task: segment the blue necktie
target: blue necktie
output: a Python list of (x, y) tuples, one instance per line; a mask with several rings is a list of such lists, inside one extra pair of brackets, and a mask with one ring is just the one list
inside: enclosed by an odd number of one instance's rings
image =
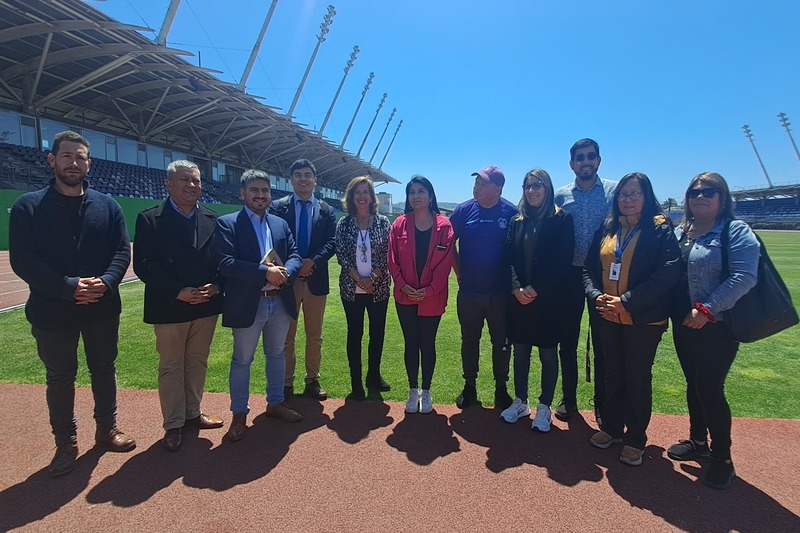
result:
[(299, 253), (302, 258), (306, 258), (308, 255), (309, 241), (308, 214), (308, 204), (311, 202), (301, 200), (301, 210), (299, 219), (298, 234), (297, 238), (298, 242), (297, 244)]

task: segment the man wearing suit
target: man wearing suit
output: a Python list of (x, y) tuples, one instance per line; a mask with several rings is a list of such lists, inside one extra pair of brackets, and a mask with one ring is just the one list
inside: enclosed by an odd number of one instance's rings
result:
[[(270, 206), (269, 212), (278, 216), (286, 221), (295, 239), (303, 263), (293, 286), (298, 315), (302, 306), (306, 338), (305, 361), (306, 370), (304, 395), (324, 401), (328, 394), (319, 383), (320, 371), (323, 321), (327, 296), (329, 292), (328, 263), (335, 251), (335, 229), (336, 223), (333, 209), (326, 202), (316, 199), (313, 194), (317, 181), (315, 165), (307, 159), (301, 159), (291, 164), (290, 173), (294, 194), (279, 199)], [(297, 320), (291, 320), (285, 347), (286, 371), (284, 390), (287, 396), (293, 392), (296, 362), (295, 343)]]
[(264, 171), (248, 170), (242, 174), (240, 194), (246, 206), (240, 211), (220, 217), (215, 242), (220, 271), (226, 280), (223, 310), (223, 326), (232, 328), (234, 344), (229, 379), (233, 419), (227, 435), (230, 440), (237, 441), (243, 438), (247, 428), (246, 419), (250, 409), (249, 402), (250, 369), (259, 339), (263, 335), (263, 347), (266, 358), (267, 404), (266, 416), (289, 422), (298, 422), (303, 416), (286, 405), (283, 386), (285, 374), (285, 343), (290, 321), (297, 318), (294, 294), (291, 283), (303, 266), (292, 234), (284, 219), (266, 213), (271, 201), (270, 178)]
[(170, 196), (159, 205), (141, 212), (136, 220), (133, 270), (145, 284), (144, 322), (154, 325), (159, 362), (159, 395), (165, 432), (162, 444), (168, 451), (175, 451), (181, 446), (183, 426), (203, 429), (218, 428), (223, 425), (222, 420), (203, 413), (200, 408), (207, 371), (209, 352), (223, 299), (213, 246), (213, 235), (216, 229), (217, 214), (198, 204), (202, 191), (200, 171), (197, 164), (179, 159), (168, 164), (166, 186)]

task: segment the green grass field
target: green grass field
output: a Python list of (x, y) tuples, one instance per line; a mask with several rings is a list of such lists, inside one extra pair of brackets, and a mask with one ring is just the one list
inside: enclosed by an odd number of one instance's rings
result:
[[(800, 419), (800, 328), (796, 327), (770, 338), (753, 344), (742, 345), (727, 381), (727, 391), (734, 416)], [(122, 286), (123, 308), (120, 336), (120, 353), (117, 363), (119, 387), (153, 389), (157, 387), (158, 356), (155, 351), (153, 328), (142, 322), (143, 284), (136, 282)], [(18, 383), (44, 383), (44, 368), (37, 356), (29, 325), (22, 310), (0, 315), (0, 330), (4, 331), (0, 352), (0, 381)], [(349, 375), (345, 353), (346, 324), (338, 292), (338, 264), (331, 262), (331, 293), (328, 300), (325, 321), (321, 383), (332, 397), (343, 397), (349, 393)], [(442, 320), (437, 340), (438, 356), (432, 391), (434, 403), (453, 403), (462, 386), (460, 356), (460, 331), (455, 310), (456, 283), (451, 275), (450, 305)], [(671, 333), (667, 331), (659, 348), (653, 371), (654, 411), (659, 413), (686, 414), (685, 383), (672, 344)], [(760, 232), (774, 261), (791, 291), (795, 304), (800, 301), (800, 232)], [(383, 375), (393, 386), (392, 392), (383, 395), (385, 400), (406, 401), (407, 385), (402, 357), (403, 341), (393, 302), (390, 302), (382, 369)], [(206, 391), (226, 392), (232, 341), (231, 332), (219, 325), (211, 351)], [(492, 402), (493, 388), (488, 332), (484, 331), (478, 396), (488, 405)], [(254, 364), (251, 391), (255, 394), (264, 394), (263, 353), (259, 353)], [(578, 392), (580, 409), (588, 409), (594, 385), (581, 379)], [(539, 392), (539, 370), (535, 355), (530, 377), (530, 394), (534, 401)], [(79, 386), (89, 386), (89, 377), (83, 362), (78, 377)], [(586, 316), (579, 355), (581, 369), (586, 333)], [(298, 347), (304, 344), (301, 324), (298, 335)], [(302, 348), (298, 363), (298, 371), (303, 373)], [(302, 387), (302, 374), (298, 374), (295, 386)]]

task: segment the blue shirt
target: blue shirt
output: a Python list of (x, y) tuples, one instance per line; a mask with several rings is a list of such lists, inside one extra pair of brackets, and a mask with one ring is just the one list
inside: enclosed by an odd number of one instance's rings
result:
[(501, 197), (499, 202), (490, 208), (483, 208), (476, 200), (472, 199), (458, 205), (450, 218), (458, 244), (459, 264), (459, 290), (467, 294), (488, 296), (504, 294), (510, 290), (510, 269), (504, 254), (510, 220), (517, 214), (517, 207)]
[(583, 267), (590, 246), (595, 233), (600, 227), (609, 214), (614, 192), (618, 182), (602, 179), (598, 177), (593, 187), (587, 190), (582, 189), (574, 182), (556, 190), (554, 194), (555, 205), (569, 213), (573, 219), (575, 238), (575, 245), (573, 255), (573, 266)]

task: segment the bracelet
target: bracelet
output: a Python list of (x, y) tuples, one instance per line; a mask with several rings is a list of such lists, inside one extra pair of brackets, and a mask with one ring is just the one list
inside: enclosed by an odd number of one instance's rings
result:
[(709, 322), (716, 323), (716, 319), (709, 309), (701, 302), (696, 302), (694, 307), (702, 314), (706, 316)]

